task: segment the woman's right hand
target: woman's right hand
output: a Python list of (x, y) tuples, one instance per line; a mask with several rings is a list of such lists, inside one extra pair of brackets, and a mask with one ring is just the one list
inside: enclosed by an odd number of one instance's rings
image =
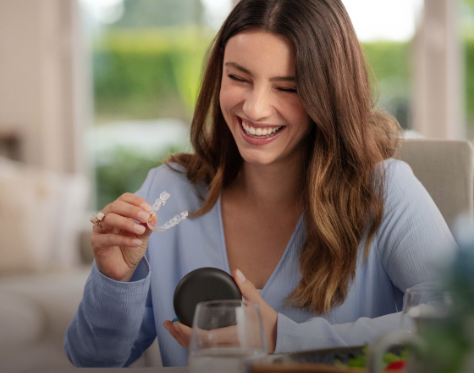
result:
[[(115, 201), (107, 205), (102, 211), (106, 215), (101, 223), (102, 229), (98, 224), (94, 224), (91, 242), (97, 267), (104, 275), (114, 280), (126, 282), (130, 280), (139, 263), (145, 254), (149, 237), (153, 231), (146, 224), (149, 219), (157, 219), (156, 215), (150, 216), (152, 206), (142, 198), (130, 193), (125, 193)], [(137, 225), (134, 220), (140, 222)]]

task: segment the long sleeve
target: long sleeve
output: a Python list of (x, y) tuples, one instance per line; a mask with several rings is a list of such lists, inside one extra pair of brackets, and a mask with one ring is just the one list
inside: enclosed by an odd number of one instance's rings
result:
[(348, 323), (331, 325), (327, 320), (321, 317), (314, 317), (303, 323), (297, 323), (279, 312), (277, 330), (278, 330), (277, 345), (274, 353), (279, 354), (305, 350), (344, 346), (355, 346), (373, 342), (377, 337), (386, 332), (399, 328), (401, 321), (400, 313), (395, 313), (375, 318), (360, 318), (354, 322)]
[[(70, 361), (77, 367), (122, 367), (131, 365), (154, 341), (156, 334), (150, 290), (151, 272), (148, 260), (145, 256), (136, 269), (130, 282), (118, 282), (103, 275), (98, 269), (94, 261), (89, 279), (85, 286), (83, 298), (73, 319), (65, 332), (64, 341), (65, 351)], [(155, 172), (150, 172), (144, 184), (136, 194), (144, 198), (147, 194)]]
[[(388, 276), (395, 290), (404, 293), (406, 289), (435, 281), (434, 259), (451, 252), (457, 246), (440, 212), (425, 189), (415, 177), (408, 165), (402, 162), (395, 162), (388, 166), (387, 192), (385, 199), (384, 219), (371, 245), (371, 263), (358, 266), (354, 288), (364, 289), (359, 294), (369, 291), (373, 292), (366, 298), (351, 297), (343, 307), (354, 309), (368, 309), (366, 304), (359, 304), (363, 302), (376, 304), (382, 300), (379, 295), (387, 289), (377, 288), (378, 276)], [(331, 324), (328, 319), (321, 317), (313, 317), (304, 322), (298, 323), (280, 313), (278, 317), (276, 354), (303, 350), (341, 346), (360, 345), (373, 342), (377, 337), (386, 332), (401, 327), (401, 314), (395, 312), (377, 317), (358, 317), (352, 322)]]
[(92, 270), (85, 287), (84, 296), (74, 317), (66, 331), (64, 339), (64, 347), (69, 360), (77, 367), (120, 367), (127, 366), (137, 359), (153, 341), (156, 335), (151, 307), (146, 304), (150, 286), (150, 275), (147, 261), (144, 258), (137, 269), (131, 282), (125, 283), (118, 282), (108, 278), (99, 271), (94, 263)]

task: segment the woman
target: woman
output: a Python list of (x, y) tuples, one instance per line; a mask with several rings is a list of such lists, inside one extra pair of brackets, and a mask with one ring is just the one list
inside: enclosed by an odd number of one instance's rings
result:
[[(231, 13), (216, 37), (209, 59), (191, 129), (194, 154), (181, 154), (171, 158), (170, 165), (151, 170), (143, 186), (136, 195), (126, 194), (102, 210), (106, 217), (95, 226), (92, 238), (95, 261), (80, 307), (66, 333), (65, 348), (71, 361), (78, 366), (126, 366), (133, 362), (158, 336), (164, 366), (186, 365), (190, 329), (178, 322), (170, 322), (174, 317), (172, 299), (175, 286), (184, 275), (199, 267), (216, 267), (232, 273), (244, 297), (259, 304), (270, 353), (371, 342), (381, 333), (400, 326), (396, 311), (400, 310), (404, 290), (433, 280), (427, 263), (434, 254), (450, 249), (454, 244), (448, 228), (432, 200), (405, 163), (390, 159), (396, 152), (399, 133), (396, 121), (374, 109), (363, 55), (349, 18), (340, 0), (242, 0)], [(146, 225), (152, 203), (164, 189), (172, 194), (165, 211), (194, 211), (194, 216), (171, 230), (153, 235)]]

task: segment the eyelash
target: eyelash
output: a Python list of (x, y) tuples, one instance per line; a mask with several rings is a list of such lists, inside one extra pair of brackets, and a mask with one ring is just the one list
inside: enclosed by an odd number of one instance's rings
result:
[[(286, 88), (276, 88), (279, 90), (283, 92), (293, 93), (297, 93), (297, 91), (296, 89)], [(231, 74), (228, 75), (229, 78), (238, 82), (246, 82), (246, 80), (239, 78)]]

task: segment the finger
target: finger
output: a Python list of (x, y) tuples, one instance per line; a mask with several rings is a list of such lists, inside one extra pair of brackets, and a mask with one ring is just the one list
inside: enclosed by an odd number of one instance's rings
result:
[(233, 277), (239, 288), (244, 298), (247, 300), (258, 304), (262, 317), (263, 324), (267, 340), (269, 352), (273, 353), (276, 345), (277, 329), (278, 314), (261, 296), (251, 281), (247, 280), (241, 271), (237, 269), (234, 273)]
[(136, 220), (140, 222), (145, 223), (149, 220), (150, 216), (151, 206), (149, 211), (139, 207), (132, 204), (118, 199), (105, 207), (102, 211), (105, 215), (104, 220), (106, 219), (108, 214), (112, 213)]
[(192, 332), (192, 328), (189, 327), (185, 325), (178, 321), (174, 322), (173, 321), (173, 325), (176, 330), (185, 338), (189, 340), (190, 340)]
[(121, 246), (140, 247), (143, 241), (136, 237), (130, 236), (126, 236), (114, 234), (108, 233), (110, 234), (96, 234), (92, 235), (91, 240), (92, 247), (95, 249), (99, 248), (103, 248), (115, 246)]
[(147, 212), (151, 211), (152, 207), (147, 201), (140, 197), (132, 193), (123, 193), (117, 200), (123, 201), (141, 208)]
[(178, 343), (180, 343), (183, 347), (188, 348), (189, 343), (189, 339), (185, 337), (180, 333), (178, 329), (174, 327), (174, 323), (168, 320), (166, 320), (163, 324), (170, 334), (176, 339)]
[(166, 329), (177, 342), (182, 346), (187, 349), (188, 349), (189, 343), (189, 339), (187, 339), (180, 334), (174, 327), (172, 322), (168, 320), (163, 323), (163, 325)]
[(101, 227), (102, 226), (103, 227), (102, 221), (100, 226), (99, 227), (99, 223), (97, 223), (93, 224), (93, 233), (96, 234), (103, 234), (108, 233), (106, 229)]
[(233, 277), (239, 288), (245, 300), (253, 302), (259, 304), (259, 306), (264, 303), (267, 304), (260, 295), (253, 283), (247, 280), (241, 271), (237, 269), (234, 273)]
[(239, 344), (238, 331), (237, 326), (233, 325), (232, 326), (216, 329), (209, 331), (207, 337), (207, 341), (220, 346), (224, 346), (225, 345), (230, 346)]
[(133, 220), (114, 213), (110, 212), (105, 217), (101, 223), (102, 227), (106, 230), (118, 229), (129, 232), (135, 235), (141, 235), (146, 232), (146, 228), (143, 224), (138, 224)]

